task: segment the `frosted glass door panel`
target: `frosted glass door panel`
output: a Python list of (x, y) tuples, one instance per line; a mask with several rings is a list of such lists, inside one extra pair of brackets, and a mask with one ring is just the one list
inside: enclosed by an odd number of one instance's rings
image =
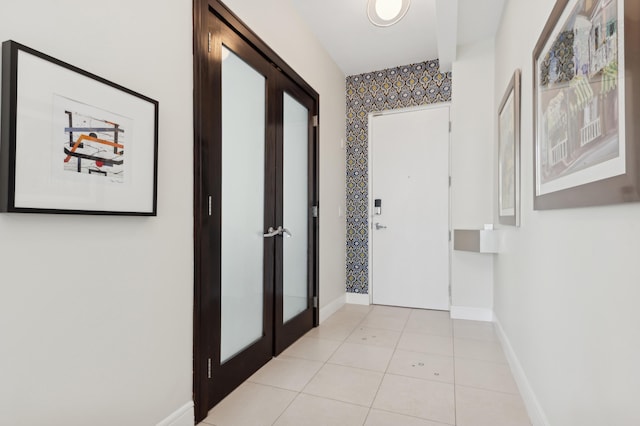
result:
[(308, 109), (284, 92), (283, 108), (283, 226), (291, 232), (291, 237), (284, 236), (283, 247), (283, 321), (284, 323), (308, 308), (308, 216), (310, 207), (308, 203)]
[(265, 78), (223, 45), (222, 82), (222, 220), (221, 243), (222, 247), (221, 282), (221, 364), (263, 336), (263, 305), (264, 301), (263, 270), (263, 259), (265, 132)]

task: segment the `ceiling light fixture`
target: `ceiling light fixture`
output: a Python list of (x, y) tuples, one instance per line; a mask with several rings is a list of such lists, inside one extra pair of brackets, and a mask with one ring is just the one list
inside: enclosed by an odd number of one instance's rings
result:
[(368, 0), (367, 11), (368, 17), (372, 24), (381, 27), (387, 27), (393, 25), (402, 19), (406, 14), (410, 5), (410, 0)]

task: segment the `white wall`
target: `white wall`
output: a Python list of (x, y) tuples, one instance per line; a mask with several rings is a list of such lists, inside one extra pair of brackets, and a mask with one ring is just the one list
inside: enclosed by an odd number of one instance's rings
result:
[(546, 211), (533, 211), (533, 187), (532, 52), (555, 1), (551, 0), (530, 1), (510, 0), (507, 4), (496, 41), (496, 99), (500, 99), (515, 68), (522, 68), (522, 228), (504, 227), (504, 251), (495, 260), (495, 312), (527, 381), (524, 393), (536, 425), (571, 426), (640, 425), (638, 402), (640, 395), (640, 333), (639, 329), (640, 271), (637, 266), (640, 249), (640, 204)]
[[(453, 64), (452, 74), (453, 80), (451, 118), (452, 122), (451, 145), (451, 172), (452, 176), (451, 199), (451, 221), (452, 229), (480, 229), (485, 224), (493, 223), (493, 178), (494, 156), (493, 150), (494, 134), (494, 112), (491, 107), (494, 103), (494, 45), (493, 38), (458, 47), (457, 59)], [(453, 250), (451, 255), (452, 269), (451, 273), (452, 289), (452, 316), (472, 319), (491, 320), (493, 301), (493, 255), (466, 252)]]
[(333, 301), (345, 299), (345, 220), (344, 216), (345, 204), (345, 151), (340, 145), (345, 136), (345, 76), (310, 31), (308, 27), (300, 18), (290, 1), (284, 0), (257, 1), (253, 0), (228, 0), (224, 3), (319, 93), (320, 97), (320, 275), (320, 307), (324, 308)]
[[(0, 424), (22, 425), (45, 424), (86, 425), (151, 425), (161, 422), (189, 422), (192, 384), (193, 228), (192, 209), (193, 168), (192, 73), (192, 2), (188, 0), (139, 1), (113, 0), (107, 6), (94, 0), (36, 1), (4, 0), (0, 6), (0, 40), (12, 39), (160, 101), (158, 218), (0, 214)], [(345, 124), (344, 76), (285, 1), (262, 2), (235, 0), (227, 2), (238, 15), (320, 93), (321, 110), (320, 187), (321, 210), (320, 219), (321, 305), (344, 298), (344, 217), (338, 215), (339, 208), (344, 212), (344, 151), (340, 146)], [(105, 251), (116, 259), (112, 266), (101, 259)]]
[(191, 47), (192, 9), (190, 0), (112, 0), (107, 4), (95, 0), (35, 1), (3, 0), (0, 4), (0, 40), (14, 40), (160, 101), (158, 212), (157, 218), (24, 214), (0, 214), (0, 425), (62, 424), (67, 425), (154, 425), (191, 401), (192, 374), (193, 239), (192, 222), (192, 70)]

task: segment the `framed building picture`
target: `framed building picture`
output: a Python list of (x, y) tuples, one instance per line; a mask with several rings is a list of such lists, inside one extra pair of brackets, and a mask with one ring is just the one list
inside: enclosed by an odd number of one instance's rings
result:
[(12, 41), (5, 41), (2, 46), (2, 130), (0, 148), (0, 211), (19, 213), (68, 213), (81, 214), (156, 215), (157, 187), (158, 102), (85, 71)]
[(622, 203), (640, 200), (638, 168), (640, 140), (640, 122), (637, 118), (640, 106), (640, 86), (630, 83), (640, 75), (640, 27), (636, 24), (640, 18), (640, 4), (634, 0), (558, 0), (533, 52), (534, 98), (534, 209), (538, 210)]
[(521, 71), (516, 69), (509, 83), (506, 91), (501, 101), (498, 111), (498, 187), (499, 221), (502, 224), (516, 226), (520, 226), (520, 109)]

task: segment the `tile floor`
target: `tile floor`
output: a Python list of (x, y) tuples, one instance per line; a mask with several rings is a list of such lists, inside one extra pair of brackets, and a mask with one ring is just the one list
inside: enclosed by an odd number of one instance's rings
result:
[(380, 306), (345, 305), (319, 327), (312, 330), (278, 357), (272, 360), (210, 411), (202, 426), (260, 426), (264, 425), (373, 426), (531, 426), (530, 422), (500, 344), (491, 323), (451, 320), (447, 312), (430, 311)]

